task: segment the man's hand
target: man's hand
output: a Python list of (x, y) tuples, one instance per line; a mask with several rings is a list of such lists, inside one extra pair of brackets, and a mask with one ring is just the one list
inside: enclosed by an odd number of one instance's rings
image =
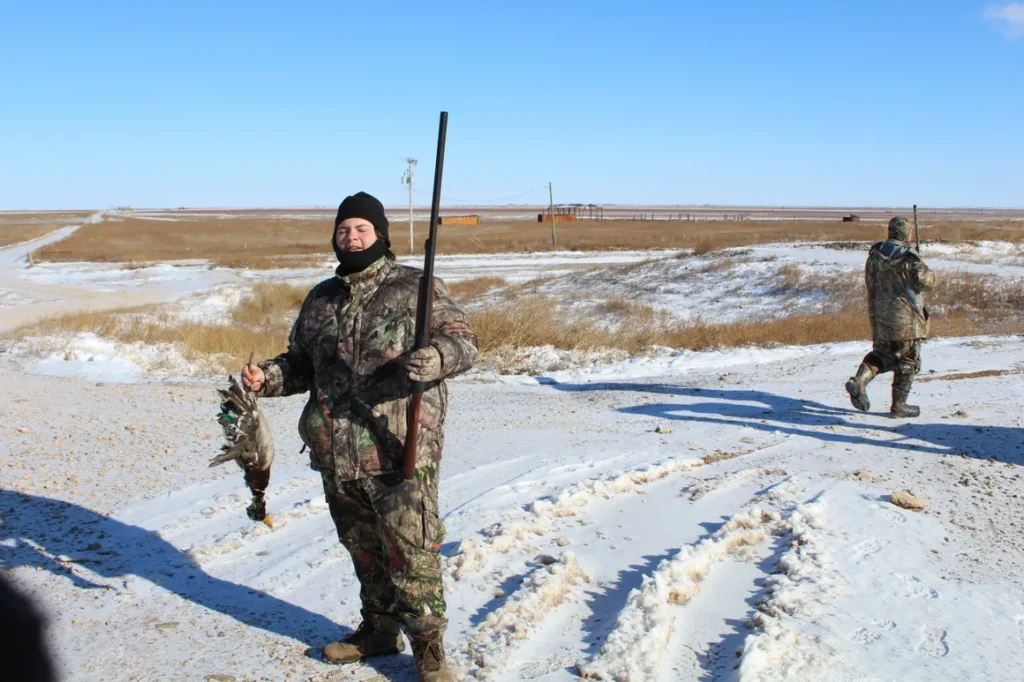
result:
[(442, 378), (442, 359), (437, 349), (432, 346), (426, 348), (413, 351), (406, 356), (403, 363), (408, 372), (409, 379), (418, 382), (430, 382)]
[(242, 367), (241, 376), (243, 384), (254, 392), (259, 393), (262, 389), (266, 379), (264, 371), (260, 368), (250, 362)]

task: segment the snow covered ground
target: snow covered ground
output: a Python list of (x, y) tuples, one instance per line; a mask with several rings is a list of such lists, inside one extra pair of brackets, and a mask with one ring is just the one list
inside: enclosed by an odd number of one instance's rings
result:
[[(450, 657), (471, 679), (572, 679), (579, 674), (609, 680), (1011, 680), (1024, 662), (1023, 522), (1024, 338), (952, 341), (925, 347), (925, 374), (914, 392), (925, 414), (917, 421), (894, 422), (878, 410), (887, 406), (884, 380), (872, 385), (875, 413), (852, 412), (841, 387), (865, 348), (823, 347), (800, 357), (752, 358), (723, 370), (695, 367), (687, 373), (641, 380), (618, 377), (528, 385), (456, 381), (443, 471), (442, 507), (449, 534), (444, 549), (451, 623), (447, 644)], [(275, 530), (247, 520), (245, 491), (238, 471), (204, 467), (217, 448), (213, 383), (113, 384), (66, 378), (55, 393), (52, 381), (0, 361), (4, 375), (19, 378), (0, 387), (0, 517), (0, 550), (7, 572), (38, 599), (51, 617), (50, 635), (68, 680), (413, 680), (408, 654), (336, 669), (318, 661), (316, 650), (358, 622), (358, 586), (332, 528), (317, 475), (305, 468), (294, 426), (302, 398), (267, 401), (280, 452), (269, 495)], [(905, 488), (926, 500), (924, 512), (903, 511), (886, 501), (891, 492)], [(956, 378), (985, 369), (988, 376)]]
[[(929, 341), (913, 398), (924, 410), (917, 421), (889, 420), (887, 376), (872, 384), (873, 413), (852, 411), (842, 386), (868, 347), (862, 343), (696, 353), (666, 349), (647, 356), (524, 377), (471, 376), (454, 382), (441, 485), (450, 659), (465, 680), (736, 680), (1016, 680), (1024, 662), (1024, 483), (1024, 336)], [(246, 519), (247, 494), (237, 469), (205, 467), (220, 445), (214, 389), (223, 379), (182, 372), (171, 348), (127, 348), (87, 334), (60, 357), (0, 352), (0, 511), (0, 564), (49, 614), (49, 637), (67, 681), (141, 680), (415, 680), (408, 653), (346, 668), (321, 662), (318, 649), (358, 624), (358, 585), (330, 522), (318, 476), (307, 468), (295, 427), (303, 398), (265, 400), (279, 451), (268, 495), (274, 530)], [(762, 247), (724, 256), (681, 258), (663, 254), (600, 254), (449, 259), (438, 268), (452, 277), (493, 275), (519, 282), (568, 268), (572, 276), (545, 284), (551, 294), (602, 287), (597, 267), (662, 273), (658, 290), (621, 276), (614, 281), (657, 304), (659, 291), (680, 316), (707, 304), (722, 257), (748, 264), (734, 271), (754, 297), (781, 265), (852, 273), (863, 265), (863, 250), (807, 245)], [(252, 280), (311, 282), (324, 276), (319, 270), (264, 273), (212, 270), (196, 264), (130, 270), (77, 264), (31, 269), (18, 249), (0, 252), (0, 287), (15, 294), (0, 314), (21, 310), (22, 320), (61, 307), (118, 305), (142, 287), (151, 302), (180, 301), (181, 314), (209, 322), (222, 318)], [(937, 268), (1017, 276), (1018, 264), (988, 261), (980, 246), (932, 261)], [(888, 495), (908, 489), (926, 502), (920, 513), (893, 506)]]

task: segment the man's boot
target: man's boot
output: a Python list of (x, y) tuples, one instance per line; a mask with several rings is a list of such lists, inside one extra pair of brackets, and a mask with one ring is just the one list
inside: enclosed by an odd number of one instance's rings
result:
[(913, 375), (897, 373), (894, 378), (892, 389), (892, 403), (890, 411), (890, 415), (895, 418), (914, 418), (920, 416), (920, 408), (914, 405), (910, 405), (906, 402), (909, 395), (913, 380)]
[(878, 372), (877, 368), (867, 363), (862, 362), (857, 371), (856, 375), (848, 380), (845, 386), (853, 406), (860, 411), (866, 411), (870, 409), (870, 403), (866, 389), (868, 383), (875, 378)]
[(420, 682), (452, 682), (453, 676), (445, 658), (442, 638), (438, 635), (430, 638), (415, 638), (411, 640), (414, 658), (419, 676)]
[(322, 653), (326, 661), (333, 663), (347, 663), (356, 662), (368, 657), (398, 654), (404, 651), (405, 646), (398, 621), (380, 616), (369, 616), (364, 613), (364, 619), (356, 631), (338, 642), (333, 642), (325, 646)]

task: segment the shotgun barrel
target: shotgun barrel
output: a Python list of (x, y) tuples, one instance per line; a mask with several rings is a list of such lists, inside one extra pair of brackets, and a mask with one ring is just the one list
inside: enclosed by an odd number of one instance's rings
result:
[[(429, 231), (424, 250), (425, 255), (424, 266), (419, 289), (413, 350), (418, 350), (429, 347), (434, 288), (433, 282), (440, 200), (448, 114), (441, 111), (440, 117), (434, 177)], [(418, 440), (419, 418), (423, 393), (427, 388), (423, 383), (413, 381), (411, 385), (412, 392), (407, 413), (407, 430), (402, 469), (406, 479), (411, 479), (415, 471)]]
[(915, 241), (915, 245), (919, 256), (920, 254), (920, 245), (919, 232), (917, 210), (917, 206), (915, 203), (913, 206), (914, 231)]

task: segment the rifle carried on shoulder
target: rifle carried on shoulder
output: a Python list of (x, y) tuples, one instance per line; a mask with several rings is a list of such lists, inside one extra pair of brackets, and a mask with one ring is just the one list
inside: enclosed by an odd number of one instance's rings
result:
[(916, 249), (919, 256), (921, 255), (920, 248), (919, 230), (918, 223), (917, 210), (917, 206), (915, 203), (913, 206), (914, 232)]
[[(412, 350), (420, 350), (429, 347), (434, 288), (433, 283), (434, 264), (438, 223), (448, 112), (441, 112), (440, 117), (437, 150), (435, 165), (429, 232), (425, 245), (425, 258), (418, 296), (414, 344)], [(423, 392), (427, 389), (423, 382), (411, 382), (412, 394), (409, 404), (407, 418), (407, 430), (402, 470), (407, 480), (413, 477), (415, 471), (418, 440), (419, 418)]]

